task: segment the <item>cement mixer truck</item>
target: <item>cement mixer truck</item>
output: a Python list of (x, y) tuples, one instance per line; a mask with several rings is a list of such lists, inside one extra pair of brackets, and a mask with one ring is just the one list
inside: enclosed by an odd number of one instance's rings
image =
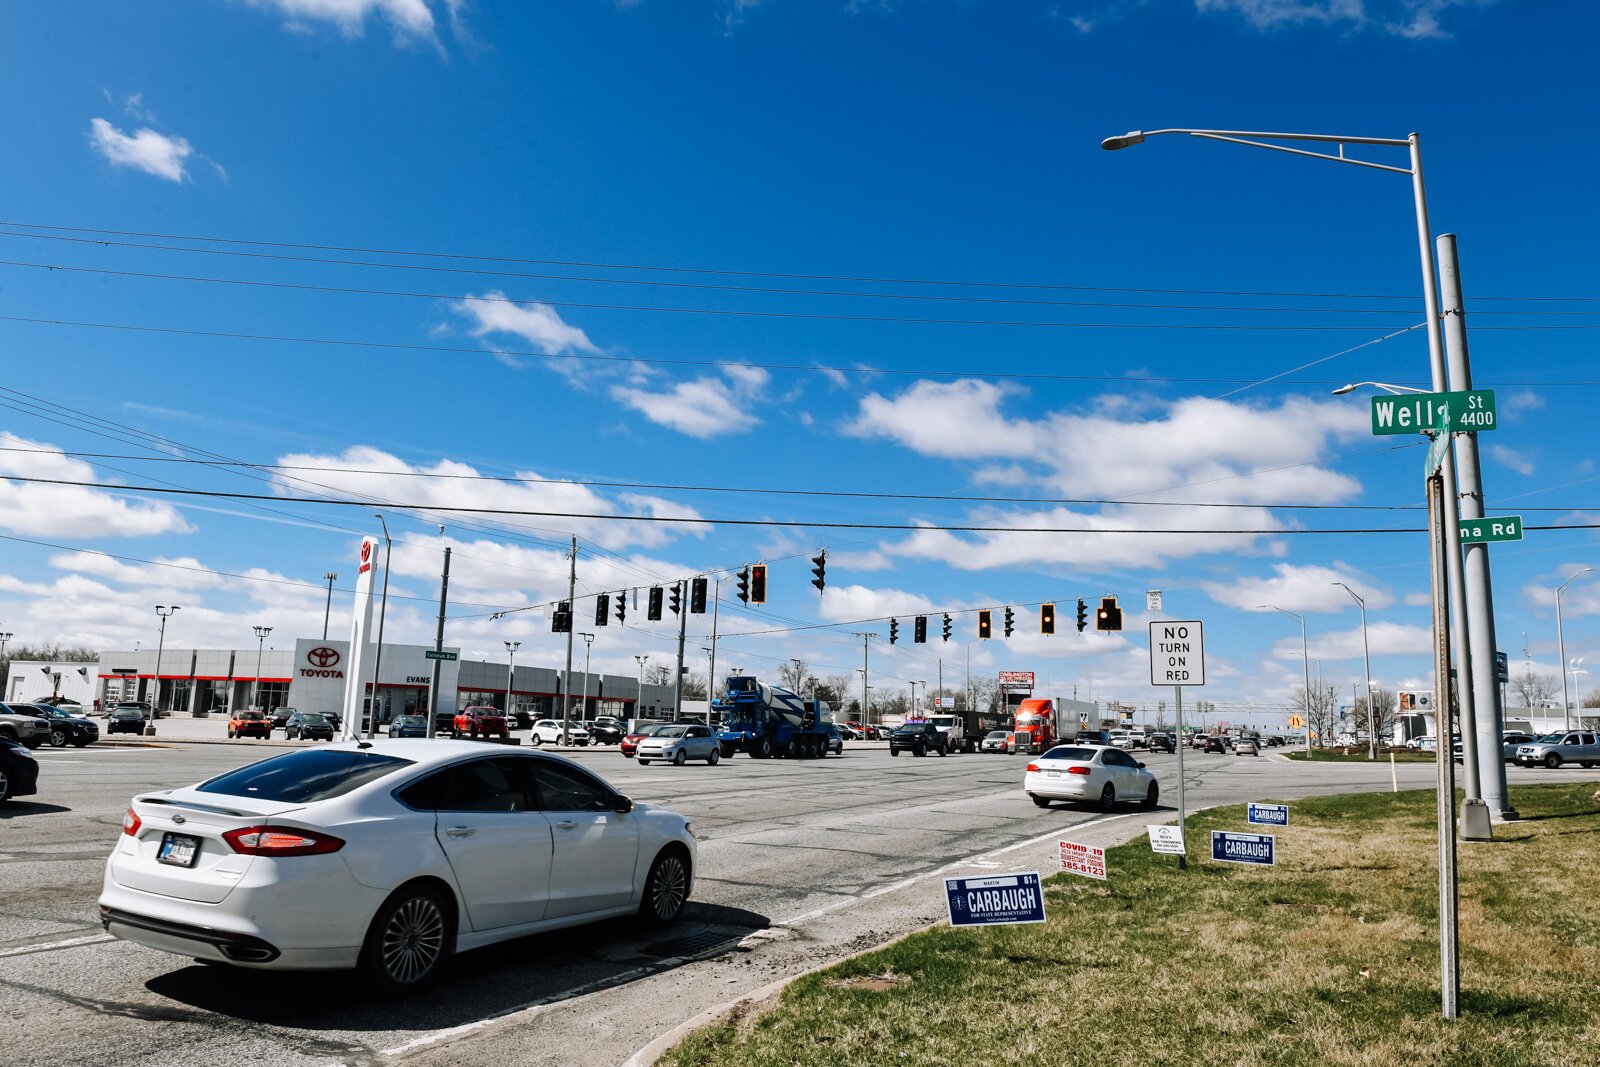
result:
[(732, 676), (727, 679), (725, 693), (711, 704), (713, 712), (720, 716), (722, 727), (718, 737), (722, 755), (728, 758), (742, 751), (757, 759), (784, 757), (800, 759), (820, 758), (826, 755), (833, 713), (825, 701), (805, 698), (787, 689), (766, 684), (751, 676)]

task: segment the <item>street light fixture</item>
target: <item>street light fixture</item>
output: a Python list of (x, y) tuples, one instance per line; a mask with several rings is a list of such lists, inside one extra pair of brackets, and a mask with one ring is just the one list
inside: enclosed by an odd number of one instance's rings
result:
[(1593, 568), (1585, 567), (1570, 576), (1556, 591), (1556, 612), (1557, 616), (1559, 653), (1563, 667), (1562, 679), (1564, 728), (1570, 730), (1571, 726), (1570, 701), (1567, 679), (1567, 659), (1565, 651), (1561, 597), (1566, 588), (1584, 574), (1593, 572)]
[(1360, 382), (1347, 384), (1331, 390), (1332, 395), (1346, 395), (1364, 386), (1368, 386), (1384, 390), (1392, 395), (1417, 394), (1423, 394), (1429, 391), (1421, 388), (1369, 381)]
[(265, 637), (271, 633), (273, 627), (256, 625), (253, 629), (258, 639), (258, 658), (257, 669), (253, 686), (253, 694), (251, 706), (257, 709), (261, 708), (260, 698), (261, 678), (262, 652)]
[(161, 620), (158, 641), (158, 651), (154, 675), (154, 700), (152, 704), (152, 720), (159, 715), (161, 708), (161, 678), (160, 673), (162, 653), (164, 648), (164, 631), (167, 618), (181, 608), (177, 605), (168, 606), (157, 605), (155, 609)]
[(1310, 661), (1306, 636), (1306, 620), (1304, 615), (1292, 612), (1275, 605), (1263, 604), (1258, 608), (1275, 610), (1298, 620), (1302, 631), (1302, 657), (1303, 661), (1305, 704), (1306, 708), (1305, 737), (1306, 756), (1308, 761), (1312, 758), (1311, 742), (1310, 738), (1311, 730), (1312, 698), (1309, 669)]
[(1364, 598), (1359, 595), (1344, 582), (1332, 583), (1342, 588), (1356, 601), (1360, 608), (1363, 642), (1364, 662), (1366, 685), (1366, 704), (1369, 739), (1369, 759), (1375, 760), (1377, 755), (1377, 725), (1373, 707), (1372, 684), (1370, 665), (1370, 651)]

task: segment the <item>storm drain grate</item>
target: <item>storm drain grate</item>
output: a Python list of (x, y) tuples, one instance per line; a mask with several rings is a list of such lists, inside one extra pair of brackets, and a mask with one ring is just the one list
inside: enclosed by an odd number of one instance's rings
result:
[(724, 930), (712, 930), (669, 939), (644, 946), (640, 951), (646, 955), (661, 958), (696, 956), (717, 949), (733, 949), (745, 935), (741, 932), (731, 932)]

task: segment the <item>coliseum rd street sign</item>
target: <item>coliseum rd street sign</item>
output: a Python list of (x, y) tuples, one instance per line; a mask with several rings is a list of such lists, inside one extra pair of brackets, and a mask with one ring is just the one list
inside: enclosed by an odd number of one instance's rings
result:
[(1517, 541), (1523, 540), (1523, 521), (1521, 516), (1506, 516), (1502, 517), (1467, 518), (1463, 517), (1460, 521), (1460, 537), (1463, 544)]
[(1379, 436), (1415, 434), (1439, 430), (1449, 412), (1449, 429), (1456, 432), (1489, 431), (1498, 427), (1493, 390), (1470, 390), (1415, 394), (1375, 396), (1371, 398), (1372, 433)]

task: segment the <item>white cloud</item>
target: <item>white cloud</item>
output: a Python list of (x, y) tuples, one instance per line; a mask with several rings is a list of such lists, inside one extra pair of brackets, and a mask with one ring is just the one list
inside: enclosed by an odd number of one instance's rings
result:
[(1394, 602), (1390, 595), (1365, 583), (1348, 570), (1314, 565), (1298, 566), (1287, 563), (1274, 564), (1272, 577), (1242, 577), (1229, 582), (1201, 582), (1201, 586), (1212, 599), (1223, 605), (1250, 612), (1266, 610), (1262, 605), (1272, 605), (1296, 612), (1339, 612), (1358, 607), (1346, 591), (1333, 583), (1343, 582), (1365, 599), (1368, 609), (1380, 609)]
[(1535, 472), (1534, 463), (1523, 453), (1500, 444), (1490, 444), (1487, 449), (1489, 456), (1502, 465), (1524, 476), (1532, 476)]
[(41, 537), (135, 537), (191, 530), (176, 510), (162, 503), (124, 500), (107, 491), (76, 486), (40, 484), (6, 480), (6, 475), (77, 481), (103, 481), (91, 465), (68, 457), (50, 446), (28, 440), (0, 430), (0, 447), (40, 451), (0, 451), (0, 529), (17, 534)]
[[(291, 20), (290, 27), (298, 27), (309, 21), (331, 22), (345, 35), (352, 38), (361, 36), (369, 17), (382, 18), (394, 27), (397, 39), (433, 39), (436, 19), (426, 0), (247, 0), (254, 6), (279, 10)], [(458, 5), (453, 3), (449, 6), (454, 18)]]
[(158, 557), (149, 564), (128, 563), (97, 552), (75, 551), (51, 555), (49, 564), (59, 570), (73, 571), (125, 585), (141, 587), (173, 587), (190, 589), (215, 588), (225, 584), (226, 579), (192, 557)]
[[(1372, 656), (1426, 654), (1432, 647), (1431, 626), (1421, 624), (1405, 624), (1386, 621), (1369, 622), (1367, 634)], [(1308, 653), (1313, 660), (1334, 661), (1360, 660), (1364, 657), (1362, 629), (1358, 626), (1350, 630), (1309, 634), (1307, 643)], [(1296, 635), (1276, 642), (1273, 653), (1276, 658), (1299, 661), (1301, 657), (1301, 641)], [(1312, 664), (1312, 675), (1316, 674), (1316, 666)], [(1330, 681), (1324, 671), (1324, 683)]]
[[(492, 290), (480, 297), (470, 295), (451, 305), (452, 309), (473, 321), (470, 334), (479, 338), (498, 333), (507, 333), (522, 339), (546, 355), (556, 355), (574, 352), (595, 353), (599, 351), (583, 330), (565, 323), (553, 308), (539, 303), (511, 303), (503, 292)], [(506, 361), (519, 365), (512, 357)]]
[(167, 180), (181, 183), (187, 179), (186, 162), (194, 153), (192, 146), (182, 137), (164, 135), (150, 128), (141, 128), (130, 136), (101, 117), (91, 120), (90, 144), (113, 165), (130, 167)]
[(610, 392), (614, 399), (643, 414), (653, 422), (700, 439), (748, 431), (761, 422), (753, 413), (770, 376), (762, 369), (745, 367), (723, 368), (730, 381), (707, 376), (677, 383), (664, 391), (652, 391), (638, 387), (614, 386)]
[(1450, 9), (1483, 7), (1497, 0), (1336, 0), (1195, 0), (1195, 9), (1202, 14), (1234, 14), (1256, 30), (1269, 31), (1298, 26), (1316, 26), (1353, 31), (1373, 30), (1409, 39), (1441, 38), (1449, 36), (1443, 24), (1443, 17)]
[[(886, 437), (922, 454), (948, 458), (1003, 457), (1032, 454), (1036, 438), (1031, 424), (1003, 417), (998, 410), (1005, 399), (1018, 391), (1011, 386), (974, 379), (963, 379), (950, 382), (919, 381), (892, 399), (873, 392), (861, 400), (858, 416), (845, 431), (861, 437)], [(950, 427), (960, 427), (960, 432), (952, 433)]]

